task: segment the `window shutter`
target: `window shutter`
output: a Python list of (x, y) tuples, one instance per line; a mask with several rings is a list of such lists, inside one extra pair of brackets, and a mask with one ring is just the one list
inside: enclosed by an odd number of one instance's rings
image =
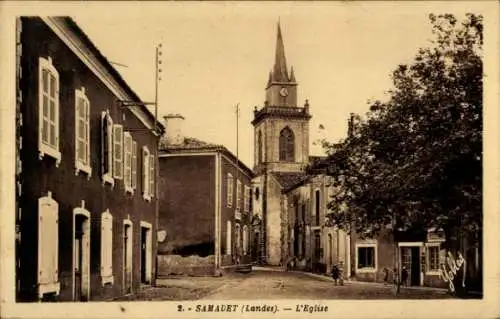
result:
[(149, 189), (148, 191), (149, 185), (148, 179), (149, 171), (149, 164), (148, 166), (149, 157), (147, 149), (143, 146), (142, 153), (143, 164), (142, 167), (142, 185), (143, 195), (146, 196), (149, 194)]
[(113, 127), (113, 158), (114, 162), (113, 169), (114, 177), (117, 179), (123, 179), (123, 152), (124, 154), (123, 147), (123, 126), (116, 123)]
[(137, 183), (137, 144), (134, 140), (132, 143), (132, 168), (131, 166), (132, 174), (132, 187), (135, 191)]
[(151, 197), (154, 197), (154, 187), (155, 177), (154, 179), (155, 171), (155, 163), (153, 155), (150, 155), (149, 160), (150, 173), (149, 180), (149, 192)]
[(125, 149), (124, 154), (125, 152), (124, 173), (124, 179), (126, 187), (132, 188), (131, 177), (131, 165), (132, 139), (130, 133), (126, 132), (125, 131), (124, 137), (125, 135)]
[(80, 102), (82, 101), (79, 97), (78, 90), (75, 90), (75, 144), (75, 163), (80, 161), (81, 157), (81, 152), (84, 151), (80, 149), (81, 132), (83, 129), (83, 127), (81, 127), (81, 110), (82, 106)]
[(102, 150), (101, 154), (102, 172), (103, 175), (109, 173), (109, 143), (108, 130), (109, 132), (107, 115), (104, 111), (101, 118), (101, 142)]
[(112, 239), (113, 217), (109, 212), (102, 213), (101, 237), (102, 235), (101, 242), (101, 276), (104, 277), (108, 277), (108, 278), (112, 276), (112, 253), (113, 255)]
[(39, 230), (38, 243), (39, 251), (38, 255), (39, 261), (39, 284), (53, 284), (58, 282), (58, 206), (56, 202), (49, 198), (45, 197), (40, 199), (39, 204)]
[(146, 266), (147, 264), (146, 273), (146, 280), (147, 282), (151, 282), (152, 268), (152, 235), (151, 230), (150, 228), (147, 232), (146, 239)]
[(112, 259), (113, 252), (113, 217), (110, 215), (109, 217), (107, 233), (108, 233), (107, 240), (107, 244), (108, 252), (107, 256), (108, 264), (107, 262), (108, 271), (108, 275), (112, 277), (113, 271), (112, 272), (113, 258)]
[(229, 256), (231, 253), (231, 221), (227, 221), (226, 239), (226, 252)]
[(86, 101), (85, 104), (85, 130), (86, 152), (85, 161), (86, 165), (90, 165), (90, 115), (90, 105), (88, 101)]

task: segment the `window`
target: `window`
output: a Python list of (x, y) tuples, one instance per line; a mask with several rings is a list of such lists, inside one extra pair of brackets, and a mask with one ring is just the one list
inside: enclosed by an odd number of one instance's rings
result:
[(113, 127), (113, 175), (115, 179), (123, 179), (123, 153), (124, 155), (123, 146), (123, 126), (118, 124), (114, 124)]
[(232, 207), (233, 201), (233, 192), (234, 183), (232, 174), (227, 173), (227, 207)]
[(285, 128), (281, 130), (279, 140), (279, 160), (282, 161), (293, 162), (294, 160), (294, 136), (292, 131), (289, 127), (285, 127)]
[(113, 218), (108, 209), (101, 214), (101, 265), (100, 265), (102, 284), (104, 285), (108, 283), (113, 284), (114, 281), (113, 274), (112, 264), (113, 260), (112, 256), (113, 254), (113, 235)]
[(48, 155), (56, 159), (56, 166), (58, 166), (61, 160), (61, 153), (59, 149), (59, 74), (53, 65), (50, 57), (47, 59), (40, 57), (39, 60), (39, 67), (38, 92), (39, 100), (38, 104), (39, 112), (39, 150), (40, 160), (44, 155)]
[(38, 274), (39, 296), (41, 299), (45, 293), (54, 293), (59, 294), (60, 287), (58, 277), (58, 238), (59, 234), (58, 229), (58, 204), (51, 196), (50, 191), (47, 196), (39, 198), (38, 203), (38, 211), (39, 215), (38, 222)]
[(135, 190), (136, 190), (137, 186), (137, 143), (134, 141), (132, 141), (132, 160), (131, 175), (131, 179), (132, 189)]
[(90, 178), (92, 169), (91, 170), (90, 153), (90, 104), (85, 92), (85, 88), (83, 87), (80, 89), (75, 90), (75, 161), (76, 175), (80, 171), (87, 173), (88, 178)]
[(250, 187), (246, 186), (244, 186), (244, 210), (245, 212), (249, 212), (250, 202), (250, 197), (251, 199), (250, 192)]
[(133, 142), (132, 137), (129, 132), (125, 132), (124, 135), (124, 180), (126, 193), (127, 192), (133, 193), (132, 180), (132, 162)]
[(240, 180), (237, 180), (236, 197), (236, 209), (238, 210), (240, 209), (241, 197), (242, 185)]
[(376, 271), (376, 244), (356, 244), (356, 271)]
[(112, 150), (113, 146), (113, 122), (109, 113), (109, 109), (105, 112), (102, 112), (101, 117), (101, 166), (102, 176), (103, 182), (106, 182), (114, 186), (113, 171), (113, 154)]
[(428, 256), (427, 265), (427, 272), (439, 272), (440, 260), (440, 248), (439, 244), (435, 244), (427, 246), (427, 258)]
[(148, 149), (145, 145), (142, 149), (142, 157), (143, 161), (142, 174), (142, 185), (143, 195), (144, 199), (149, 200), (151, 200), (151, 184), (150, 180), (151, 174), (151, 165), (150, 163), (152, 158)]
[(227, 255), (231, 255), (231, 221), (227, 221), (226, 232), (226, 253)]

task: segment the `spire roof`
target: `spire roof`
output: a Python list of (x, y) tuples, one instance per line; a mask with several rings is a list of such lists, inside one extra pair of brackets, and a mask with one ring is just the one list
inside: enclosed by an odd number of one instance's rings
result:
[(289, 81), (292, 82), (296, 82), (294, 71), (293, 66), (291, 68), (290, 78)]
[(273, 72), (273, 77), (275, 81), (282, 82), (288, 82), (289, 79), (288, 74), (286, 62), (285, 53), (282, 35), (280, 24), (278, 21), (277, 31), (276, 54), (275, 58), (275, 62)]

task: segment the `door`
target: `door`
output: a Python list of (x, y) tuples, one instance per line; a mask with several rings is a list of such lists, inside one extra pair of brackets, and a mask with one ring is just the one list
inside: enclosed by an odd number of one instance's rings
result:
[(420, 285), (420, 252), (419, 247), (401, 247), (401, 265), (406, 269), (408, 273), (407, 284), (410, 285), (416, 286)]
[(147, 228), (141, 227), (141, 278), (141, 282), (146, 284), (147, 280), (146, 276), (147, 270)]
[(75, 301), (81, 301), (82, 295), (82, 266), (81, 262), (82, 258), (81, 253), (82, 249), (81, 244), (81, 230), (77, 231), (76, 231), (74, 240), (75, 266), (74, 272), (75, 280)]
[(74, 297), (75, 301), (85, 301), (89, 300), (90, 284), (90, 230), (89, 219), (85, 216), (76, 214), (75, 219), (74, 248)]
[(416, 286), (420, 285), (420, 251), (419, 247), (411, 247), (411, 269), (409, 277), (411, 285)]
[(132, 233), (130, 225), (124, 225), (124, 235), (123, 239), (124, 257), (124, 286), (125, 294), (132, 293), (132, 247), (131, 243), (132, 239)]
[(320, 261), (321, 257), (321, 237), (319, 233), (320, 232), (315, 232), (315, 243), (313, 266), (315, 271), (318, 272), (320, 271), (319, 266)]

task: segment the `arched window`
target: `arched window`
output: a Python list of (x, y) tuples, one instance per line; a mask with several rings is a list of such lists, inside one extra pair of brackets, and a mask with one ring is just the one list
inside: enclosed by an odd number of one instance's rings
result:
[(262, 133), (259, 129), (258, 136), (258, 143), (257, 147), (258, 151), (258, 156), (257, 163), (259, 164), (263, 162), (263, 152), (262, 137)]
[(294, 160), (294, 136), (292, 130), (288, 127), (283, 128), (280, 133), (279, 144), (279, 160), (282, 161), (293, 162)]

